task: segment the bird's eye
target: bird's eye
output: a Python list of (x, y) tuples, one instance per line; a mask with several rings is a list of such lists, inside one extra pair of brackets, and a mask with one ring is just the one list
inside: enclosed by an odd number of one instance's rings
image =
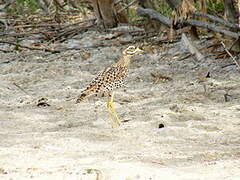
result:
[(130, 50), (134, 50), (136, 48), (133, 46), (129, 46), (128, 49)]

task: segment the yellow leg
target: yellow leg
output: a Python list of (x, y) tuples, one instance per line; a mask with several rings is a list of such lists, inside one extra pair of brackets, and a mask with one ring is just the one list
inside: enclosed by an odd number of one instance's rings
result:
[(113, 128), (120, 126), (121, 122), (120, 119), (119, 119), (113, 103), (114, 94), (113, 93), (108, 97), (107, 106), (109, 112), (109, 116), (110, 122)]

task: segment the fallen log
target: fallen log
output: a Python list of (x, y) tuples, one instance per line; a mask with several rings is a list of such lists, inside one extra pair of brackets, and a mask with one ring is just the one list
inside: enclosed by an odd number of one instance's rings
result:
[[(240, 38), (240, 33), (238, 32), (234, 32), (227, 30), (220, 26), (216, 26), (215, 24), (207, 22), (205, 22), (193, 19), (182, 19), (177, 21), (176, 26), (173, 26), (174, 29), (177, 29), (181, 27), (190, 25), (198, 27), (203, 28), (216, 32), (221, 33), (227, 36), (235, 38)], [(147, 17), (153, 20), (155, 20), (165, 25), (170, 28), (172, 24), (171, 20), (167, 17), (164, 16), (158, 12), (152, 9), (146, 9), (139, 7), (136, 11), (139, 16), (142, 16)], [(181, 26), (178, 26), (178, 24), (180, 25), (181, 23)]]
[(169, 18), (164, 16), (158, 12), (152, 9), (148, 8), (143, 8), (139, 7), (138, 9), (137, 7), (136, 13), (137, 11), (137, 15), (141, 16), (145, 16), (150, 18), (150, 19), (158, 21), (170, 28), (172, 23), (171, 22)]
[(225, 21), (225, 20), (215, 16), (208, 14), (203, 13), (198, 11), (193, 11), (190, 13), (196, 16), (205, 17), (214, 22), (222, 24), (227, 27), (232, 28), (234, 28), (240, 30), (240, 27), (236, 24), (231, 23), (227, 21)]
[(240, 33), (230, 31), (225, 29), (220, 26), (217, 26), (211, 23), (207, 22), (200, 21), (192, 19), (189, 19), (184, 22), (187, 25), (192, 25), (198, 27), (203, 28), (216, 32), (221, 33), (227, 36), (231, 37), (236, 38), (236, 39), (240, 37)]

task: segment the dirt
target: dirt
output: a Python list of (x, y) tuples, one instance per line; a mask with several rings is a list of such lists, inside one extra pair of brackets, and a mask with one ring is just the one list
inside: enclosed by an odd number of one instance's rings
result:
[[(149, 180), (172, 179), (180, 180), (217, 179), (232, 180), (240, 178), (240, 103), (240, 79), (238, 67), (234, 65), (227, 65), (233, 63), (230, 58), (222, 59), (217, 59), (206, 53), (205, 58), (200, 62), (193, 56), (181, 60), (187, 51), (180, 42), (169, 44), (160, 44), (150, 51), (148, 46), (144, 47), (146, 54), (135, 57), (132, 61), (126, 87), (116, 90), (114, 100), (116, 108), (123, 123), (119, 128), (112, 128), (109, 123), (108, 114), (106, 106), (106, 98), (94, 97), (76, 105), (75, 101), (80, 92), (100, 70), (117, 61), (121, 54), (121, 50), (127, 46), (120, 46), (92, 48), (85, 52), (75, 50), (54, 54), (45, 52), (24, 50), (7, 53), (1, 52), (0, 61), (0, 179), (19, 180), (23, 179), (104, 180)], [(88, 32), (80, 38), (64, 46), (77, 46), (81, 45), (90, 46), (99, 41), (94, 38), (100, 35), (96, 32)], [(204, 47), (211, 42), (205, 39), (194, 42), (198, 48)], [(155, 79), (161, 75), (169, 78)], [(210, 71), (210, 78), (204, 78)], [(154, 77), (150, 73), (160, 75)]]

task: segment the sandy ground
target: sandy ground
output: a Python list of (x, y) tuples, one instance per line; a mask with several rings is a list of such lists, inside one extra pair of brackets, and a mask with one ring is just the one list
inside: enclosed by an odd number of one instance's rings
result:
[[(15, 180), (29, 179), (44, 180), (48, 179), (69, 180), (156, 180), (166, 179), (183, 180), (214, 179), (235, 180), (240, 179), (240, 79), (239, 72), (236, 65), (221, 67), (232, 63), (231, 59), (215, 59), (210, 56), (201, 62), (197, 62), (193, 56), (183, 60), (178, 60), (185, 50), (179, 41), (178, 43), (167, 45), (165, 51), (158, 50), (154, 53), (150, 53), (134, 58), (131, 64), (127, 87), (115, 91), (115, 105), (123, 123), (119, 128), (113, 129), (109, 124), (105, 98), (94, 97), (79, 104), (75, 104), (75, 99), (83, 88), (99, 71), (117, 60), (121, 53), (119, 47), (108, 47), (90, 50), (91, 57), (84, 60), (82, 52), (70, 51), (58, 54), (25, 51), (13, 53), (1, 53), (0, 58), (0, 174), (0, 180)], [(154, 83), (155, 79), (149, 73), (160, 73), (170, 77), (174, 80), (160, 81)], [(79, 45), (84, 42), (91, 42), (85, 38), (93, 38), (99, 34), (86, 32), (91, 36), (73, 41)], [(199, 80), (209, 69), (212, 77), (207, 81), (202, 83)], [(37, 107), (40, 98), (47, 98), (47, 103), (51, 106), (43, 107)], [(203, 47), (210, 42), (200, 41), (197, 46)], [(207, 85), (207, 92), (204, 92), (203, 84)], [(19, 89), (14, 83), (24, 89), (26, 93)], [(223, 97), (228, 92), (227, 103)], [(159, 128), (159, 124), (163, 124), (164, 128)]]

